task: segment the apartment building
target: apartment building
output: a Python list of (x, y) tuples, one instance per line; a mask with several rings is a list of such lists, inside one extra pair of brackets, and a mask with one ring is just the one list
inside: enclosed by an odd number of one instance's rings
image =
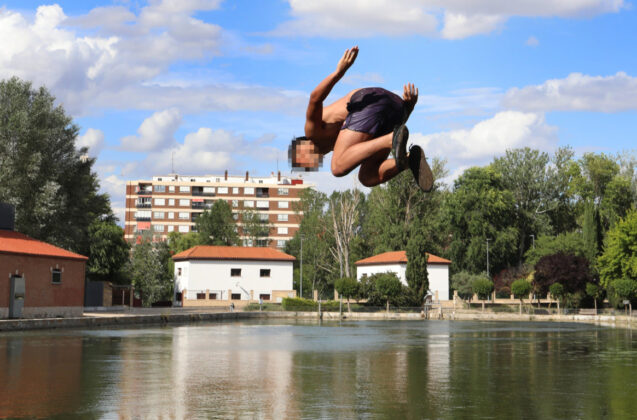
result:
[[(126, 188), (125, 238), (131, 241), (145, 231), (151, 232), (156, 238), (164, 239), (172, 232), (186, 233), (195, 231), (195, 223), (198, 216), (211, 207), (216, 200), (225, 200), (230, 205), (236, 225), (236, 230), (243, 242), (243, 246), (266, 246), (274, 248), (283, 248), (288, 240), (292, 238), (299, 227), (302, 214), (295, 212), (293, 203), (300, 200), (299, 196), (301, 191), (315, 185), (304, 183), (303, 179), (284, 176), (279, 172), (268, 177), (251, 177), (248, 172), (243, 176), (230, 176), (226, 170), (223, 175), (187, 176), (173, 174), (165, 176), (156, 176), (151, 180), (128, 181)], [(243, 212), (248, 210), (256, 212), (263, 222), (271, 226), (268, 239), (262, 239), (261, 243), (253, 244), (243, 231), (241, 216)]]

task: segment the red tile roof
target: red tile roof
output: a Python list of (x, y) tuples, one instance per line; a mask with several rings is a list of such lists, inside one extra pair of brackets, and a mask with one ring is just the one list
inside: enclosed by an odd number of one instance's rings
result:
[(0, 253), (18, 254), (27, 255), (39, 256), (56, 257), (68, 259), (84, 260), (88, 260), (88, 257), (68, 251), (50, 244), (34, 239), (24, 234), (18, 232), (7, 230), (0, 230)]
[[(387, 252), (357, 261), (356, 261), (355, 265), (391, 264), (402, 263), (407, 263), (406, 251), (393, 251), (391, 252)], [(432, 254), (428, 254), (428, 264), (451, 264), (451, 261), (434, 255)]]
[(174, 261), (183, 260), (190, 260), (194, 259), (205, 260), (260, 260), (283, 261), (294, 261), (295, 257), (271, 248), (259, 247), (243, 247), (221, 246), (211, 246), (199, 245), (177, 254), (172, 257)]

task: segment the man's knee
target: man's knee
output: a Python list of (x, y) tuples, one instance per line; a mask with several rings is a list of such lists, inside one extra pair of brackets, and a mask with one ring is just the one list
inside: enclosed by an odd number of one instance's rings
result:
[(361, 168), (361, 169), (358, 174), (358, 178), (361, 184), (366, 187), (371, 187), (375, 186), (379, 184), (377, 177), (371, 176), (372, 174), (369, 173)]
[(333, 175), (337, 177), (341, 177), (346, 175), (349, 173), (344, 166), (339, 164), (337, 159), (333, 158), (331, 164), (331, 171)]

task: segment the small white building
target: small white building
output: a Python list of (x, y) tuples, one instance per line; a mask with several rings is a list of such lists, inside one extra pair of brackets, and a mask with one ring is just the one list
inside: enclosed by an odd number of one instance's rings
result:
[[(391, 272), (396, 273), (402, 284), (407, 285), (405, 273), (407, 265), (407, 257), (405, 251), (394, 251), (380, 254), (364, 259), (360, 260), (355, 263), (357, 267), (357, 279), (360, 280), (364, 276), (369, 276), (379, 273)], [(449, 300), (449, 267), (452, 261), (427, 253), (428, 257), (427, 268), (429, 288), (434, 300), (439, 300), (444, 301)]]
[(185, 306), (225, 306), (232, 302), (240, 306), (261, 300), (279, 302), (285, 297), (295, 297), (296, 293), (293, 289), (293, 262), (296, 258), (273, 248), (253, 247), (204, 246), (195, 246), (172, 257), (175, 264), (175, 300)]

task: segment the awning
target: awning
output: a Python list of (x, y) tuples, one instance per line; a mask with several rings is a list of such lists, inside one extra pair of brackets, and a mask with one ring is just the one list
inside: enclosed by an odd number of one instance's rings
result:
[(202, 202), (205, 200), (201, 199), (194, 199), (194, 198), (190, 201), (195, 202)]
[(137, 230), (150, 230), (151, 224), (151, 222), (138, 222), (137, 225)]

